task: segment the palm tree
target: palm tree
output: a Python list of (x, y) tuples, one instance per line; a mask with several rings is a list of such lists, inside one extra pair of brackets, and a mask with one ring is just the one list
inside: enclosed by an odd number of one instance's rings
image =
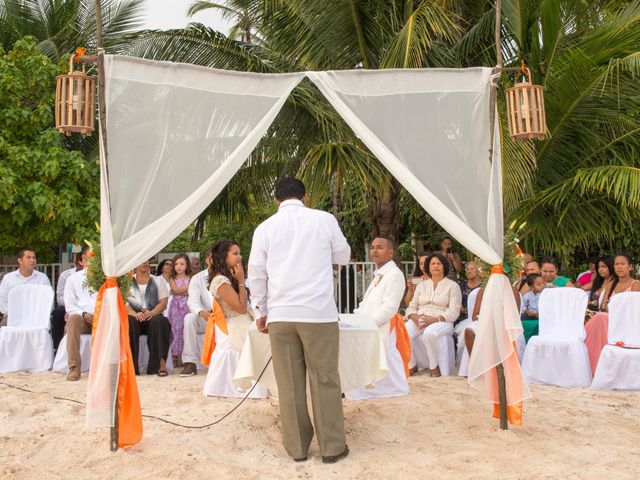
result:
[[(0, 5), (0, 44), (5, 50), (9, 50), (15, 41), (25, 36), (33, 36), (38, 42), (39, 49), (56, 63), (62, 56), (74, 52), (77, 47), (86, 47), (93, 51), (96, 45), (95, 0), (1, 0)], [(112, 53), (118, 53), (128, 42), (127, 35), (139, 29), (143, 24), (144, 0), (102, 0), (104, 46), (106, 50)]]
[(259, 26), (259, 20), (256, 8), (256, 2), (249, 0), (226, 0), (224, 4), (211, 2), (204, 0), (198, 0), (189, 7), (187, 14), (191, 17), (199, 12), (211, 9), (222, 11), (222, 18), (235, 21), (229, 32), (229, 37), (247, 43), (255, 43), (260, 40), (257, 30)]
[[(500, 102), (506, 220), (528, 220), (523, 239), (528, 248), (564, 254), (580, 246), (611, 243), (623, 230), (637, 237), (637, 210), (640, 190), (638, 163), (640, 97), (633, 76), (640, 66), (640, 1), (548, 0), (541, 2), (503, 0), (501, 50), (507, 66), (518, 66), (522, 59), (534, 72), (535, 81), (545, 86), (549, 137), (541, 142), (512, 142), (506, 134), (504, 101)], [(496, 55), (493, 36), (496, 15), (492, 1), (349, 1), (257, 0), (250, 3), (263, 42), (259, 45), (234, 41), (202, 25), (192, 24), (188, 29), (143, 34), (133, 42), (130, 53), (151, 58), (189, 62), (213, 67), (265, 72), (331, 69), (494, 65)], [(398, 200), (401, 189), (308, 82), (303, 81), (246, 168), (277, 173), (300, 171), (296, 158), (303, 158), (301, 174), (326, 192), (356, 171), (365, 179), (362, 198), (371, 202), (373, 231), (399, 236)], [(503, 74), (501, 89), (514, 79)], [(373, 172), (375, 181), (366, 178)]]

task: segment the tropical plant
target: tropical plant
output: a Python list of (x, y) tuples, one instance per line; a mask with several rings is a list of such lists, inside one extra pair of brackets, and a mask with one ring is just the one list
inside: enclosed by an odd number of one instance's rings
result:
[(191, 17), (199, 12), (207, 10), (217, 10), (222, 12), (222, 19), (232, 20), (234, 23), (229, 32), (228, 36), (233, 39), (248, 43), (260, 43), (260, 38), (258, 30), (259, 24), (259, 20), (256, 8), (256, 2), (252, 0), (228, 0), (223, 3), (217, 3), (204, 0), (200, 0), (193, 3), (189, 8), (187, 14)]
[[(94, 0), (1, 0), (0, 5), (0, 46), (8, 51), (16, 41), (28, 35), (35, 38), (41, 51), (56, 63), (65, 55), (74, 52), (77, 47), (86, 47), (93, 51), (96, 46), (96, 13)], [(101, 4), (104, 44), (106, 50), (114, 53), (119, 51), (129, 42), (126, 36), (143, 26), (144, 0), (102, 0)]]
[(15, 43), (14, 49), (5, 54), (0, 46), (0, 117), (0, 251), (13, 252), (22, 246), (29, 245), (41, 252), (61, 243), (81, 241), (90, 232), (99, 216), (98, 185), (98, 162), (86, 160), (82, 153), (65, 149), (65, 137), (53, 128), (53, 114), (55, 77), (65, 68), (64, 64), (59, 68), (38, 50), (35, 39), (28, 37)]

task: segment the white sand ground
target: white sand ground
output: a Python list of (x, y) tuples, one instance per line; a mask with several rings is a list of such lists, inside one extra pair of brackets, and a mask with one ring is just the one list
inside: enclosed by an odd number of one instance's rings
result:
[[(501, 432), (488, 404), (459, 377), (432, 378), (422, 375), (411, 378), (411, 394), (404, 398), (345, 403), (347, 438), (352, 451), (348, 458), (334, 465), (322, 464), (316, 444), (312, 444), (309, 461), (298, 464), (289, 459), (281, 446), (277, 400), (249, 400), (220, 425), (193, 431), (145, 418), (144, 437), (140, 444), (111, 454), (108, 447), (108, 430), (85, 430), (83, 405), (52, 398), (58, 396), (84, 401), (86, 376), (79, 382), (67, 382), (62, 374), (46, 373), (0, 375), (0, 380), (36, 392), (29, 393), (0, 384), (0, 478), (31, 479), (107, 478), (116, 479), (294, 479), (467, 479), (640, 479), (640, 392), (593, 392), (587, 389), (568, 389), (532, 386), (534, 398), (525, 403), (525, 425)], [(201, 393), (204, 375), (183, 379), (174, 374), (166, 378), (139, 376), (143, 413), (193, 425), (210, 423), (235, 405), (236, 400), (203, 397)]]

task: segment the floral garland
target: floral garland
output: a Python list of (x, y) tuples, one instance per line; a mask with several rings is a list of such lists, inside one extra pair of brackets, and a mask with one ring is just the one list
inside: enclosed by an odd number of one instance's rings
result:
[[(84, 285), (94, 292), (98, 292), (106, 279), (105, 275), (102, 268), (100, 245), (96, 242), (93, 244), (85, 239), (85, 242), (91, 249), (88, 255), (87, 272), (87, 277)], [(117, 277), (117, 285), (124, 300), (128, 297), (133, 286), (133, 276), (132, 272), (130, 274)]]
[[(504, 246), (503, 265), (504, 271), (512, 284), (518, 281), (524, 269), (524, 258), (523, 253), (518, 244), (519, 242), (518, 234), (526, 224), (526, 222), (521, 224), (518, 228), (514, 230), (515, 222), (505, 231), (504, 240)], [(476, 262), (481, 271), (485, 274), (482, 281), (482, 286), (485, 286), (489, 276), (487, 273), (491, 272), (492, 265), (476, 257)]]

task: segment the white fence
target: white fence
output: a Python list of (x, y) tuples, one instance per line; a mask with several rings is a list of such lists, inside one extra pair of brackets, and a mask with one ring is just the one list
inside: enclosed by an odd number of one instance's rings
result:
[[(374, 262), (351, 262), (348, 265), (334, 268), (334, 294), (338, 308), (341, 313), (351, 313), (363, 297), (372, 279), (375, 266)], [(46, 274), (49, 278), (52, 284), (54, 291), (59, 275), (63, 269), (63, 265), (59, 263), (53, 264), (41, 264), (37, 265), (36, 269)], [(402, 262), (401, 267), (407, 278), (410, 278), (413, 272), (414, 266), (414, 262)], [(0, 278), (7, 272), (16, 270), (17, 265), (0, 265)]]

